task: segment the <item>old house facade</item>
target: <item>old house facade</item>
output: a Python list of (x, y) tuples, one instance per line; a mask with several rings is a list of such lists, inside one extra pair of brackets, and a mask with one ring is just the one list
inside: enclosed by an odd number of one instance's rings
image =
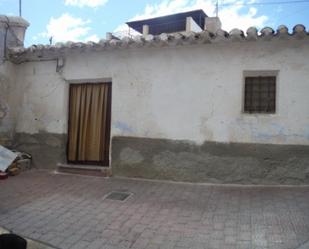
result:
[(119, 40), (112, 36), (97, 43), (61, 43), (54, 45), (36, 45), (26, 48), (15, 42), (7, 46), (9, 40), (16, 40), (16, 36), (9, 37), (8, 33), (22, 34), (19, 40), (23, 41), (23, 31), (29, 24), (21, 18), (9, 20), (1, 16), (0, 42), (2, 54), (0, 69), (0, 143), (32, 153), (36, 168), (55, 168), (60, 164), (82, 164), (95, 165), (116, 175), (197, 182), (263, 184), (300, 184), (309, 182), (309, 37), (303, 25), (296, 25), (290, 34), (284, 25), (274, 31), (270, 28), (264, 28), (259, 32), (253, 27), (245, 33), (235, 28), (229, 33), (222, 30), (216, 18), (204, 17), (205, 24), (200, 32), (187, 31), (189, 26), (197, 28), (194, 18), (186, 19), (186, 31), (151, 35), (151, 28), (144, 26), (142, 30), (145, 34), (133, 38), (125, 37)]

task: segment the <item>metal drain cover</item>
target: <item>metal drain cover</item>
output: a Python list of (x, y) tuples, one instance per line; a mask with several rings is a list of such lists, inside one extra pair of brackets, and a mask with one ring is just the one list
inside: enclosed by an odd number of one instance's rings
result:
[(127, 199), (131, 194), (131, 193), (126, 192), (122, 192), (114, 191), (110, 193), (106, 196), (106, 199), (115, 200), (123, 201)]

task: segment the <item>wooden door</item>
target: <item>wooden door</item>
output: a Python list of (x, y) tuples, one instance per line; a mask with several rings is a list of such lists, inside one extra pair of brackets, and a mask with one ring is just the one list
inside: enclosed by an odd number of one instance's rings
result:
[(110, 129), (111, 123), (111, 83), (87, 83), (85, 84), (71, 84), (69, 92), (69, 113), (68, 136), (68, 143), (67, 154), (69, 163), (85, 164), (109, 166)]

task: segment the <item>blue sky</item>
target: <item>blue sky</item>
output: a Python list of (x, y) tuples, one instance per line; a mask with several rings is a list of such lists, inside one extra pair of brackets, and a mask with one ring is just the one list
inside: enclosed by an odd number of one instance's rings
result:
[[(85, 41), (90, 40), (97, 41), (105, 37), (105, 32), (119, 32), (124, 33), (128, 30), (124, 23), (129, 20), (134, 20), (153, 17), (195, 9), (201, 8), (210, 16), (214, 15), (214, 6), (215, 0), (133, 0), (129, 1), (117, 0), (22, 0), (22, 16), (31, 23), (26, 34), (26, 46), (33, 44), (47, 44), (50, 36), (53, 36), (54, 42), (67, 41)], [(219, 13), (224, 29), (228, 31), (234, 28), (246, 29), (250, 26), (255, 26), (258, 28), (269, 26), (275, 29), (281, 24), (287, 25), (290, 31), (295, 24), (302, 23), (309, 29), (309, 0), (301, 3), (285, 4), (278, 2), (286, 2), (286, 0), (220, 0), (219, 3), (223, 5), (219, 9)], [(18, 0), (0, 0), (0, 14), (11, 15), (18, 15)], [(256, 5), (256, 3), (266, 3), (269, 2), (276, 2), (279, 4), (269, 5)]]

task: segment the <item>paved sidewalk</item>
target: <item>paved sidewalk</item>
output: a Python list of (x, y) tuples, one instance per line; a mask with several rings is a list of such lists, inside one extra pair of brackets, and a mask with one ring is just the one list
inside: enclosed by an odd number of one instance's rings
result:
[[(187, 248), (228, 249), (294, 249), (299, 247), (309, 239), (309, 187), (249, 187), (227, 186), (213, 186), (144, 181), (124, 179), (85, 177), (70, 175), (57, 175), (42, 171), (33, 170), (0, 182), (0, 225), (17, 233), (33, 239), (43, 241), (63, 249), (76, 249), (80, 248), (97, 249), (117, 248), (152, 249), (183, 249)], [(133, 192), (125, 202), (105, 199), (105, 194), (116, 190)]]

